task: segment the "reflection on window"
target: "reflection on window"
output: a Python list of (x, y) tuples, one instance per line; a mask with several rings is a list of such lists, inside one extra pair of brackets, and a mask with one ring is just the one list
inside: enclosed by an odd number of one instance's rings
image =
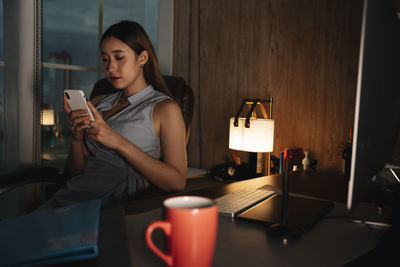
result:
[[(103, 10), (102, 20), (103, 31), (111, 25), (125, 19), (137, 21), (143, 26), (153, 43), (156, 52), (157, 50), (158, 14), (158, 0), (100, 0), (42, 0), (42, 60), (43, 64), (42, 89), (42, 156), (43, 164), (55, 166), (62, 168), (68, 153), (70, 134), (69, 130), (65, 123), (67, 118), (63, 108), (63, 89), (82, 89), (88, 98), (92, 88), (98, 77), (96, 72), (103, 67), (98, 65), (98, 54), (99, 22), (99, 10)], [(99, 8), (102, 1), (104, 8)]]
[(42, 0), (42, 59), (44, 68), (42, 74), (42, 159), (44, 164), (62, 167), (68, 154), (70, 133), (65, 123), (67, 118), (63, 108), (63, 90), (68, 89), (81, 89), (88, 95), (97, 79), (98, 31), (98, 0), (60, 0), (56, 1), (48, 0)]
[[(64, 63), (89, 67), (96, 67), (97, 63), (98, 23), (98, 0), (56, 0), (42, 0), (43, 17), (42, 28), (42, 42), (43, 46), (42, 53), (42, 60), (45, 62), (51, 62)], [(56, 54), (66, 53), (70, 58), (56, 57)]]
[(122, 20), (133, 20), (137, 22), (142, 25), (149, 37), (152, 42), (154, 50), (157, 51), (157, 46), (158, 40), (157, 36), (158, 32), (158, 0), (145, 0), (147, 1), (139, 0), (103, 0), (103, 31), (105, 31), (109, 26)]

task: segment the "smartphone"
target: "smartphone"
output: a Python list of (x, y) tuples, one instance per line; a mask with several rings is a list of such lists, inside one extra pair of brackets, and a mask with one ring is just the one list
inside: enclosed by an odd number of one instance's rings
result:
[[(64, 89), (64, 94), (71, 109), (73, 111), (81, 109), (87, 109), (91, 121), (94, 121), (94, 117), (90, 109), (87, 104), (86, 98), (84, 93), (82, 90), (70, 89), (66, 89), (65, 91)], [(80, 116), (84, 116), (86, 115), (82, 115)]]

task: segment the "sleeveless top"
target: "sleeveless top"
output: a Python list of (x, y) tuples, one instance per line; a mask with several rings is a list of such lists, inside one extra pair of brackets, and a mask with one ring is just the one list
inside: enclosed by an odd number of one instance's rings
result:
[[(140, 173), (116, 151), (105, 146), (100, 143), (89, 138), (84, 138), (89, 151), (89, 155), (85, 164), (84, 172), (68, 180), (66, 187), (58, 191), (48, 203), (43, 203), (50, 207), (55, 207), (93, 199), (101, 199), (103, 206), (129, 199), (134, 194), (144, 190), (150, 185)], [(155, 131), (153, 124), (153, 110), (156, 103), (172, 98), (156, 90), (150, 85), (126, 99), (131, 103), (128, 106), (114, 114), (106, 120), (109, 126), (149, 155), (158, 159), (160, 158), (160, 140)], [(102, 111), (109, 110), (117, 102), (123, 91), (106, 95), (99, 101), (96, 107), (100, 114)]]

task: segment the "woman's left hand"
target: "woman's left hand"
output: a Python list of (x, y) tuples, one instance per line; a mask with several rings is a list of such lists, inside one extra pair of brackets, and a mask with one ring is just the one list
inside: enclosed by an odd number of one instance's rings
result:
[(86, 128), (86, 133), (88, 137), (108, 147), (116, 150), (119, 145), (124, 139), (120, 134), (113, 129), (105, 122), (97, 109), (93, 105), (89, 100), (88, 105), (92, 112), (95, 120), (90, 123), (91, 128)]

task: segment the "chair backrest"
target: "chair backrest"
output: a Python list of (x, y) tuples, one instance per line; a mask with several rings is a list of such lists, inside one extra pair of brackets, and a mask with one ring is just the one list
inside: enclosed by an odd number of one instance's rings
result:
[[(189, 137), (194, 108), (194, 94), (190, 86), (188, 86), (183, 78), (175, 76), (163, 76), (163, 77), (168, 88), (172, 94), (174, 99), (179, 105), (181, 108), (184, 121), (186, 129), (186, 144), (187, 144)], [(104, 78), (97, 81), (94, 86), (90, 95), (90, 99), (98, 95), (112, 93), (117, 91), (108, 81), (106, 78)]]

